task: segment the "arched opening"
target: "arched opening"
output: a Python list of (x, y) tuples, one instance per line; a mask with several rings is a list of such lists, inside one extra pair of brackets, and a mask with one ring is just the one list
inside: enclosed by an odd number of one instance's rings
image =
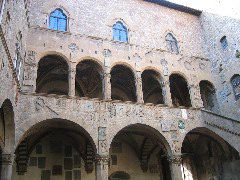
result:
[(217, 104), (218, 104), (217, 101), (216, 92), (214, 86), (208, 81), (204, 80), (200, 82), (199, 87), (200, 85), (200, 90), (201, 96), (203, 103), (205, 109), (213, 111), (218, 109)]
[(165, 38), (167, 45), (168, 50), (173, 53), (179, 54), (179, 50), (178, 43), (177, 39), (172, 35), (174, 34), (168, 33)]
[(98, 98), (102, 99), (103, 97), (103, 78), (102, 80), (103, 74), (103, 70), (101, 66), (97, 63), (95, 61), (89, 60), (84, 60), (77, 65), (76, 70), (76, 95), (81, 97)]
[(170, 88), (172, 101), (174, 106), (178, 107), (181, 106), (190, 107), (191, 105), (191, 103), (189, 91), (187, 81), (181, 75), (177, 74), (172, 74), (169, 79), (170, 83)]
[(67, 17), (63, 11), (63, 10), (58, 8), (56, 9), (52, 12), (51, 13), (49, 19), (49, 29), (61, 31), (67, 31), (67, 24), (68, 22)]
[(111, 95), (112, 100), (131, 101), (136, 102), (136, 93), (135, 78), (134, 74), (131, 69), (123, 65), (117, 65), (113, 67), (111, 71)]
[(2, 147), (5, 152), (11, 153), (14, 146), (15, 140), (15, 131), (14, 114), (13, 109), (11, 101), (7, 99), (8, 100), (5, 100), (0, 109), (0, 146)]
[[(159, 178), (165, 180), (170, 180), (171, 176), (170, 167), (167, 158), (170, 153), (169, 152), (170, 148), (164, 137), (156, 130), (146, 125), (136, 124), (124, 128), (116, 135), (112, 141), (110, 148), (110, 156), (111, 158), (108, 173), (115, 175), (116, 172), (122, 172), (121, 177), (118, 173), (120, 179), (136, 179), (147, 179), (158, 180)], [(114, 179), (115, 176), (110, 176), (109, 179)]]
[(240, 176), (240, 165), (239, 167), (240, 161), (238, 152), (234, 149), (225, 141), (217, 135), (211, 131), (206, 128), (198, 128), (191, 131), (187, 134), (183, 143), (182, 149), (183, 159), (183, 172), (185, 179), (197, 179), (201, 180), (212, 179), (238, 179)]
[(16, 150), (16, 157), (13, 172), (13, 179), (23, 180), (28, 179), (91, 179), (95, 179), (95, 171), (94, 162), (96, 151), (96, 147), (89, 133), (76, 123), (61, 119), (52, 119), (43, 121), (35, 125), (26, 132)]
[(144, 102), (147, 103), (160, 104), (164, 104), (164, 101), (162, 88), (160, 82), (161, 84), (161, 79), (160, 74), (153, 70), (145, 70), (142, 74), (143, 93)]
[(236, 100), (239, 100), (240, 98), (240, 75), (236, 74), (233, 76), (232, 75), (231, 82), (233, 89), (234, 95)]
[(65, 59), (60, 56), (56, 55), (48, 55), (41, 59), (38, 64), (37, 78), (36, 85), (36, 92), (39, 93), (55, 94), (60, 95), (68, 95), (69, 88), (68, 83), (68, 72), (69, 68), (67, 63)]
[(128, 42), (128, 31), (127, 29), (121, 21), (116, 22), (113, 26), (113, 40), (115, 41), (124, 42)]
[(119, 171), (114, 173), (109, 177), (109, 180), (130, 180), (130, 178), (129, 174), (128, 174), (124, 172)]

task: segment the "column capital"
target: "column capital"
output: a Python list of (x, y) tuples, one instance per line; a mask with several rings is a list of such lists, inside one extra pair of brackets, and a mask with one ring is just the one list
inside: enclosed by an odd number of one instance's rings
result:
[(102, 163), (107, 164), (108, 164), (109, 160), (110, 162), (110, 158), (107, 154), (106, 156), (102, 155), (97, 155), (95, 158), (95, 162), (98, 164), (104, 164)]
[(76, 74), (76, 68), (70, 68), (68, 71), (69, 73)]
[(178, 155), (176, 155), (168, 156), (168, 160), (170, 163), (180, 165), (182, 162), (182, 155), (180, 154)]
[(16, 157), (12, 154), (2, 154), (0, 158), (0, 164), (5, 165), (12, 165), (14, 160), (14, 157)]

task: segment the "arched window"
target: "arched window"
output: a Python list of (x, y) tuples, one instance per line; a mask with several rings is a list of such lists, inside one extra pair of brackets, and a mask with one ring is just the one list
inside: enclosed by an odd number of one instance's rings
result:
[(57, 9), (53, 11), (50, 15), (49, 24), (49, 28), (55, 30), (63, 31), (67, 31), (67, 17), (64, 13), (63, 10), (59, 9)]
[(218, 105), (217, 101), (216, 92), (214, 86), (209, 81), (203, 80), (202, 80), (199, 85), (200, 86), (200, 90), (201, 96), (203, 103), (205, 109), (209, 110), (214, 111), (218, 110)]
[(175, 37), (170, 33), (168, 33), (166, 37), (166, 41), (168, 50), (174, 53), (178, 54), (179, 52), (178, 43)]
[(116, 41), (124, 42), (128, 42), (128, 31), (126, 27), (124, 26), (122, 22), (119, 21), (117, 22), (113, 25), (113, 40)]
[(228, 47), (228, 44), (226, 36), (223, 36), (220, 41), (223, 51), (224, 50)]
[(234, 75), (231, 79), (231, 83), (233, 87), (233, 89), (235, 96), (236, 100), (240, 99), (240, 75)]

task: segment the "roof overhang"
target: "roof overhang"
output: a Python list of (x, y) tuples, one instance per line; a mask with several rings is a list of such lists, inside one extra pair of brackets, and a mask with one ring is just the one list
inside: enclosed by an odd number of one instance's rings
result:
[(145, 0), (143, 1), (148, 2), (158, 4), (162, 6), (177, 10), (183, 12), (191, 14), (196, 16), (200, 16), (202, 13), (202, 11), (195, 9), (182, 5), (171, 2), (164, 0)]

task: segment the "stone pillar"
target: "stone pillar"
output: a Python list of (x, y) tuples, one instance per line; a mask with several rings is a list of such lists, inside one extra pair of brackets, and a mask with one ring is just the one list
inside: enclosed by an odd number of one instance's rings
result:
[(68, 95), (74, 97), (75, 95), (75, 86), (76, 72), (76, 67), (75, 66), (71, 66), (69, 70), (69, 83), (68, 81), (69, 85), (69, 91)]
[(165, 81), (161, 83), (162, 87), (163, 95), (164, 99), (164, 103), (168, 106), (170, 107), (173, 106), (172, 103), (171, 93), (170, 88), (170, 84), (169, 80), (165, 80)]
[(143, 96), (142, 81), (141, 73), (142, 74), (140, 71), (137, 71), (136, 74), (136, 83), (135, 81), (136, 85), (136, 90), (137, 102), (140, 103), (144, 103)]
[(103, 79), (103, 96), (104, 100), (111, 100), (111, 75), (108, 69), (107, 72), (105, 72), (102, 79)]
[(190, 85), (188, 86), (189, 90), (189, 91), (191, 102), (192, 107), (197, 108), (202, 108), (203, 106), (203, 102), (201, 98), (200, 87), (197, 85)]
[(0, 158), (1, 172), (1, 179), (4, 180), (11, 180), (12, 178), (12, 169), (14, 157), (14, 155), (10, 154), (2, 154)]
[(182, 159), (181, 155), (173, 155), (170, 157), (168, 157), (169, 165), (170, 165), (171, 173), (172, 180), (183, 180), (182, 165)]
[(108, 156), (98, 155), (96, 158), (96, 180), (108, 180), (108, 170), (109, 158)]

